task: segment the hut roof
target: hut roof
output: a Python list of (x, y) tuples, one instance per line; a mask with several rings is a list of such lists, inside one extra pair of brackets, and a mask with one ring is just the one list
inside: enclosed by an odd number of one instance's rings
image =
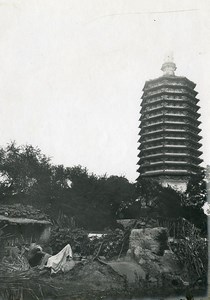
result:
[(40, 210), (28, 205), (16, 204), (12, 205), (0, 205), (0, 222), (2, 221), (6, 221), (11, 223), (26, 224), (32, 223), (35, 224), (46, 224), (46, 225), (51, 223), (49, 217)]

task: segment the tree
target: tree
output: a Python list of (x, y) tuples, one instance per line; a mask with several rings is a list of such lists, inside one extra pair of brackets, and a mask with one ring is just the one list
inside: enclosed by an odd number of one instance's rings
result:
[(62, 166), (53, 166), (53, 178), (52, 182), (53, 196), (54, 200), (51, 209), (54, 216), (60, 211), (69, 218), (74, 218), (77, 224), (75, 225), (93, 230), (102, 229), (112, 223), (109, 206), (104, 196), (104, 178), (96, 176), (94, 173), (89, 174), (87, 169), (80, 166), (69, 167), (65, 168)]
[(195, 174), (191, 175), (187, 185), (187, 188), (184, 194), (183, 201), (184, 206), (187, 206), (201, 208), (207, 200), (207, 183), (206, 170), (202, 168), (200, 168), (199, 172)]
[(74, 218), (78, 226), (94, 230), (101, 229), (111, 226), (114, 226), (119, 215), (120, 208), (126, 205), (130, 202), (135, 191), (134, 186), (125, 177), (119, 176), (97, 176), (92, 173), (88, 173), (87, 169), (81, 166), (65, 167), (62, 165), (53, 165), (48, 157), (41, 153), (40, 149), (29, 145), (18, 146), (13, 142), (4, 148), (0, 148), (0, 201), (6, 203), (22, 203), (31, 204), (45, 210), (49, 214), (54, 218), (57, 219), (60, 213), (67, 218)]
[[(64, 177), (69, 179), (71, 182), (71, 187), (68, 193), (66, 188), (62, 188), (63, 196), (59, 201), (60, 209), (64, 210), (70, 216), (75, 218), (78, 225), (94, 230), (98, 229), (102, 229), (106, 227), (115, 226), (119, 213), (120, 207), (130, 200), (134, 191), (134, 187), (126, 178), (119, 176), (113, 176), (107, 177), (106, 175), (102, 176), (97, 176), (92, 173), (89, 174), (87, 169), (80, 166), (76, 166), (71, 168), (67, 168), (63, 171)], [(56, 189), (58, 191), (57, 186)]]
[(126, 207), (132, 200), (134, 196), (135, 192), (135, 188), (134, 184), (130, 183), (125, 177), (121, 176), (111, 176), (106, 179), (104, 188), (105, 194), (105, 195), (110, 206), (112, 216), (115, 218), (119, 217), (119, 215), (123, 207)]
[(181, 194), (172, 188), (170, 187), (163, 187), (161, 191), (158, 195), (156, 199), (154, 204), (154, 208), (158, 214), (160, 216), (168, 218), (178, 218), (182, 216), (181, 198)]
[(180, 217), (182, 213), (181, 204), (181, 197), (180, 193), (169, 187), (163, 187), (158, 181), (144, 178), (140, 178), (136, 185), (136, 189), (135, 196), (132, 201), (127, 207), (124, 212), (124, 214), (131, 218), (148, 217), (162, 216), (163, 217), (173, 218)]
[(0, 179), (1, 177), (0, 186), (0, 199), (3, 201), (13, 200), (17, 201), (27, 201), (27, 203), (42, 202), (48, 200), (50, 196), (51, 180), (51, 170), (50, 159), (41, 153), (40, 149), (34, 147), (30, 145), (16, 146), (15, 142), (11, 142), (5, 149), (3, 148), (0, 149)]
[(201, 229), (204, 234), (208, 233), (207, 232), (207, 218), (203, 211), (202, 207), (207, 200), (207, 191), (208, 177), (208, 173), (205, 169), (201, 168), (200, 169), (198, 173), (191, 176), (188, 183), (187, 188), (184, 194), (183, 195), (183, 205), (182, 203), (183, 209), (183, 217), (190, 221), (191, 222), (196, 226)]

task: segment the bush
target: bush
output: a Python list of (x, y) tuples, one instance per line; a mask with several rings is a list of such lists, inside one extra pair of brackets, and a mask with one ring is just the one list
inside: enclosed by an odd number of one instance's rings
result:
[(70, 244), (72, 248), (72, 251), (75, 252), (83, 253), (87, 244), (88, 244), (89, 240), (87, 232), (82, 229), (78, 228), (74, 229), (64, 228), (54, 228), (52, 231), (50, 241), (50, 246), (52, 249), (54, 254), (58, 253), (66, 244)]
[(75, 252), (79, 253), (83, 256), (92, 256), (94, 257), (99, 255), (104, 256), (108, 259), (113, 257), (118, 256), (127, 252), (129, 241), (129, 232), (125, 232), (119, 229), (112, 231), (111, 230), (100, 238), (94, 237), (88, 239), (88, 233), (82, 229), (73, 229), (73, 230), (66, 228), (62, 229), (56, 228), (52, 230), (52, 232), (50, 241), (50, 245), (52, 249), (54, 254), (58, 253), (66, 244), (70, 244), (72, 248), (73, 253)]

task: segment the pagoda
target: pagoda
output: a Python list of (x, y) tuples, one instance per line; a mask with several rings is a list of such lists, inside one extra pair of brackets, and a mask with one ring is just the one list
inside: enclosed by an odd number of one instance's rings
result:
[(199, 107), (198, 103), (199, 101), (196, 97), (198, 93), (194, 90), (197, 85), (185, 77), (175, 75), (176, 66), (173, 61), (172, 57), (168, 57), (162, 66), (163, 75), (153, 80), (146, 81), (143, 90), (140, 115), (140, 123), (139, 156), (138, 166), (139, 178), (149, 178), (156, 179), (164, 186), (170, 185), (179, 189), (184, 190), (191, 175), (197, 173), (200, 167), (202, 160), (199, 156), (203, 153), (199, 150), (201, 146), (200, 139), (201, 139), (199, 126), (201, 122), (199, 120), (200, 114), (198, 113)]

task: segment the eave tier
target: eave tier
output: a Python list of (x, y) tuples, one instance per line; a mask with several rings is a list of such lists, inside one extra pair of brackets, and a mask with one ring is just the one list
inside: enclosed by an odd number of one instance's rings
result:
[(155, 174), (144, 176), (146, 175), (139, 174), (139, 175), (136, 179), (137, 182), (143, 180), (141, 179), (152, 180), (160, 182), (165, 179), (167, 183), (168, 182), (175, 181), (181, 182), (179, 181), (184, 182), (188, 181), (191, 176), (197, 173), (196, 171), (196, 173), (184, 174), (168, 174), (170, 175), (164, 174)]
[(141, 141), (141, 145), (157, 145), (166, 144), (172, 142), (176, 142), (181, 144), (184, 143), (191, 143), (199, 145), (201, 147), (202, 145), (195, 139), (191, 136), (186, 134), (187, 135), (179, 135), (177, 134), (176, 136), (162, 135), (163, 136), (159, 135), (158, 137), (158, 135), (154, 138), (148, 138), (144, 136), (142, 137)]
[(140, 169), (148, 169), (148, 170), (152, 169), (152, 170), (157, 166), (159, 168), (163, 168), (172, 166), (176, 168), (177, 168), (181, 167), (179, 168), (196, 167), (196, 168), (200, 165), (194, 161), (193, 162), (187, 161), (180, 161), (168, 160), (164, 159), (164, 160), (145, 162), (138, 163), (138, 164), (140, 167)]
[(199, 165), (191, 164), (183, 163), (185, 164), (166, 163), (159, 163), (161, 164), (147, 166), (143, 165), (145, 166), (140, 165), (137, 171), (140, 173), (147, 173), (159, 171), (170, 170), (178, 171), (183, 170), (190, 172), (191, 171), (195, 172), (199, 170), (200, 168), (200, 166)]
[(168, 120), (158, 120), (154, 122), (153, 122), (150, 124), (143, 124), (143, 126), (140, 122), (139, 128), (142, 129), (148, 129), (150, 131), (154, 130), (155, 126), (157, 129), (157, 127), (162, 126), (166, 126), (166, 128), (170, 126), (173, 126), (173, 128), (177, 128), (177, 129), (184, 126), (188, 126), (193, 130), (195, 131), (198, 127), (198, 125), (195, 126), (193, 122), (192, 124), (192, 121), (184, 120), (183, 121), (179, 120), (174, 121)]
[(163, 140), (164, 139), (186, 140), (185, 139), (193, 140), (194, 142), (198, 142), (201, 138), (199, 135), (190, 133), (190, 132), (177, 132), (173, 133), (173, 136), (172, 133), (161, 133), (154, 135), (141, 135), (140, 133), (140, 139), (139, 137), (138, 143), (142, 143), (145, 142), (150, 143)]
[(183, 146), (177, 145), (161, 145), (156, 147), (143, 149), (142, 148), (141, 153), (144, 157), (145, 156), (152, 154), (161, 153), (166, 153), (164, 152), (173, 153), (191, 153), (195, 156), (199, 156), (203, 153), (200, 150), (196, 149), (193, 147), (182, 145)]
[[(201, 108), (197, 105), (194, 105), (196, 106), (192, 108), (178, 105), (177, 106), (168, 104), (160, 103), (157, 105), (151, 105), (150, 107), (148, 106), (143, 106), (140, 111), (140, 114), (141, 116), (145, 114), (155, 113), (162, 112), (166, 110), (168, 110), (180, 113), (185, 113), (194, 116), (196, 119), (200, 117), (201, 115), (201, 114), (196, 112)], [(166, 102), (164, 101), (162, 100), (162, 102)]]
[(144, 86), (143, 91), (149, 89), (150, 89), (156, 86), (163, 85), (170, 85), (175, 86), (173, 85), (180, 86), (189, 86), (189, 88), (194, 90), (194, 89), (196, 86), (196, 84), (185, 77), (179, 76), (169, 76), (165, 75), (151, 80), (146, 81)]
[(196, 142), (188, 142), (181, 144), (182, 143), (176, 144), (175, 141), (172, 145), (172, 141), (170, 144), (163, 143), (155, 144), (150, 143), (150, 144), (141, 143), (138, 148), (138, 150), (150, 150), (157, 149), (163, 147), (173, 148), (175, 146), (177, 148), (190, 147), (196, 150), (201, 148), (202, 145), (200, 143)]
[(176, 163), (180, 161), (181, 163), (186, 162), (190, 164), (192, 163), (198, 166), (203, 161), (201, 158), (191, 155), (187, 155), (186, 153), (186, 156), (182, 154), (181, 153), (178, 157), (175, 153), (174, 155), (166, 154), (168, 155), (160, 156), (162, 155), (150, 157), (145, 156), (140, 158), (137, 164), (137, 165), (141, 166), (146, 164), (153, 165), (165, 162), (165, 161), (170, 162)]
[(161, 87), (157, 89), (153, 90), (148, 90), (144, 92), (143, 93), (142, 98), (146, 99), (147, 98), (153, 97), (154, 95), (158, 95), (164, 93), (164, 94), (173, 95), (186, 95), (190, 97), (195, 98), (198, 93), (196, 91), (187, 89), (188, 88), (175, 88), (167, 86), (168, 87)]
[(199, 93), (198, 92), (186, 85), (179, 85), (165, 84), (162, 84), (154, 86), (150, 88), (148, 88), (143, 90), (143, 94), (146, 95), (150, 93), (154, 94), (159, 91), (164, 91), (171, 92), (176, 91), (174, 92), (188, 93), (194, 96), (195, 96)]
[(199, 101), (199, 99), (190, 95), (182, 94), (180, 93), (178, 94), (158, 92), (160, 93), (149, 96), (146, 96), (146, 98), (143, 94), (141, 97), (140, 106), (149, 106), (149, 107), (155, 104), (157, 105), (162, 101), (164, 101), (165, 104), (180, 105), (191, 105), (194, 107), (193, 108), (197, 106)]
[(198, 150), (200, 148), (200, 144), (198, 147), (193, 144), (188, 143), (190, 144), (186, 145), (174, 144), (156, 145), (157, 146), (152, 145), (144, 148), (139, 148), (138, 146), (138, 150), (144, 151), (146, 153), (148, 151), (154, 151), (162, 149), (178, 149), (178, 151), (182, 151), (183, 149), (185, 150), (189, 149)]
[[(156, 136), (162, 134), (180, 134), (190, 134), (195, 137), (195, 136), (199, 136), (198, 133), (202, 130), (198, 128), (197, 128), (196, 132), (191, 131), (193, 130), (186, 129), (168, 128), (162, 126), (162, 128), (156, 129), (147, 132), (143, 132), (146, 130), (142, 129), (141, 128), (139, 135), (141, 136), (140, 139), (144, 136)], [(201, 140), (201, 137), (200, 138)]]
[(139, 177), (150, 177), (162, 175), (173, 176), (189, 176), (195, 174), (197, 174), (197, 171), (181, 170), (173, 170), (167, 169), (169, 170), (157, 170), (145, 173), (141, 173), (138, 170), (136, 171), (140, 173), (140, 175)]
[(202, 151), (190, 148), (181, 148), (183, 149), (177, 148), (171, 148), (161, 147), (163, 148), (159, 148), (152, 151), (142, 150), (139, 152), (137, 156), (140, 158), (145, 158), (162, 157), (164, 160), (164, 156), (172, 155), (176, 156), (178, 155), (183, 156), (188, 155), (194, 157), (199, 157), (202, 155)]
[(192, 104), (193, 105), (198, 105), (196, 104), (200, 101), (196, 97), (186, 93), (175, 93), (163, 91), (160, 91), (155, 94), (144, 96), (146, 95), (142, 95), (142, 97), (141, 106), (145, 105), (157, 104), (164, 99), (164, 100), (169, 101), (173, 101), (178, 104), (179, 103), (183, 102), (184, 103)]
[(170, 168), (161, 169), (163, 168), (158, 168), (154, 170), (144, 170), (138, 169), (137, 172), (142, 175), (158, 174), (162, 174), (164, 173), (168, 175), (171, 174), (195, 174), (199, 172), (200, 167), (194, 168), (187, 168), (187, 169), (183, 167), (184, 168), (175, 168), (177, 169), (172, 168), (168, 167)]
[[(168, 149), (161, 148), (160, 149), (156, 149), (158, 150), (151, 153), (146, 152), (148, 151), (142, 150), (141, 150), (137, 156), (140, 158), (151, 158), (160, 157), (164, 158), (165, 156), (184, 157), (198, 158), (202, 153), (202, 151), (193, 149), (182, 149), (182, 152), (180, 152), (180, 149), (166, 148)], [(200, 158), (199, 159), (200, 161)]]
[[(154, 115), (144, 114), (140, 116), (139, 122), (140, 120), (142, 125), (143, 125), (147, 122), (156, 122), (159, 120), (161, 120), (163, 122), (183, 122), (183, 118), (185, 122), (191, 122), (196, 125), (194, 126), (198, 126), (202, 123), (196, 119), (193, 115), (188, 115), (173, 113), (161, 112), (161, 113)], [(176, 118), (176, 121), (172, 120), (174, 118)], [(165, 120), (168, 118), (170, 120)], [(185, 121), (185, 120), (189, 120), (187, 121)], [(171, 118), (171, 121), (170, 119)]]

